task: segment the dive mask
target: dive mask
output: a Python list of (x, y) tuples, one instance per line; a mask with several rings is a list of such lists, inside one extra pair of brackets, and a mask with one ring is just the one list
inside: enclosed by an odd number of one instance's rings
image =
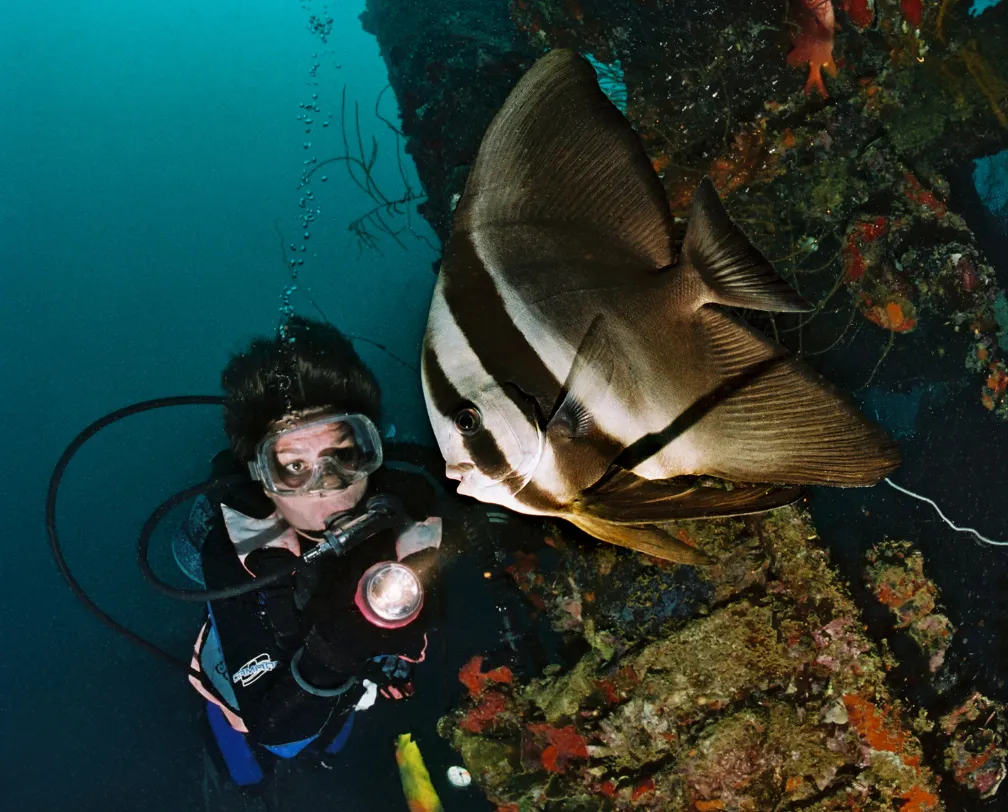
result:
[(362, 413), (328, 415), (299, 421), (267, 435), (256, 447), (255, 458), (247, 464), (252, 477), (261, 483), (268, 492), (284, 496), (343, 489), (369, 475), (379, 468), (382, 462), (381, 438), (374, 424)]

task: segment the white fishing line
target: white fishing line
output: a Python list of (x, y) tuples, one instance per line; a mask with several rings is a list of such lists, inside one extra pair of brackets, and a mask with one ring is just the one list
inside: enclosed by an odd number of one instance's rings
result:
[(977, 537), (983, 543), (994, 546), (1008, 546), (1008, 541), (990, 539), (975, 529), (970, 527), (960, 527), (955, 524), (944, 514), (939, 506), (932, 500), (899, 485), (888, 478), (885, 478), (885, 482), (892, 487), (900, 492), (920, 501), (925, 502), (932, 506), (945, 523), (951, 528), (957, 532), (966, 532), (971, 533)]

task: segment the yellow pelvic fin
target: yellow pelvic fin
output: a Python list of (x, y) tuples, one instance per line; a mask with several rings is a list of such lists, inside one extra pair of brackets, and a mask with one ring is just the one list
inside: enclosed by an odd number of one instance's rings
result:
[(661, 559), (683, 564), (700, 565), (709, 564), (713, 561), (706, 554), (670, 535), (657, 527), (646, 525), (615, 524), (601, 520), (586, 513), (572, 513), (563, 517), (580, 529), (600, 540), (638, 551)]

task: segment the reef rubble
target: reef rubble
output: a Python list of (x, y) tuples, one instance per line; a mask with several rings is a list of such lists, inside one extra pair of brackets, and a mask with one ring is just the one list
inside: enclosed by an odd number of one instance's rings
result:
[[(461, 753), (467, 768), (499, 810), (603, 810), (636, 808), (662, 810), (878, 809), (945, 810), (939, 791), (943, 778), (928, 765), (917, 731), (933, 729), (937, 720), (895, 698), (886, 681), (890, 653), (868, 636), (847, 588), (838, 578), (805, 509), (793, 506), (763, 517), (682, 523), (675, 530), (716, 560), (710, 569), (676, 566), (588, 540), (571, 540), (554, 527), (549, 567), (522, 556), (509, 572), (558, 631), (583, 638), (584, 654), (569, 668), (550, 667), (542, 676), (522, 682), (503, 666), (484, 672), (477, 657), (459, 675), (470, 694), (460, 707), (443, 719), (438, 729)], [(985, 698), (973, 697), (971, 705), (940, 721), (951, 771), (980, 773), (964, 782), (990, 793), (1005, 762), (1004, 734), (981, 737), (969, 725), (986, 712), (1004, 714)], [(969, 760), (979, 744), (988, 757), (983, 769)]]

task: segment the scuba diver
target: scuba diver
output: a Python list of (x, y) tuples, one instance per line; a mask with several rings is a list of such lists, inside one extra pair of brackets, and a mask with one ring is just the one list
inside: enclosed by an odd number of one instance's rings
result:
[[(382, 398), (377, 380), (340, 330), (324, 322), (292, 315), (273, 338), (260, 337), (231, 359), (220, 376), (224, 394), (159, 398), (118, 409), (87, 426), (65, 449), (51, 476), (46, 506), (47, 533), (56, 563), (76, 597), (103, 623), (185, 674), (203, 699), (212, 743), (209, 754), (235, 785), (258, 791), (277, 758), (325, 760), (345, 747), (357, 714), (379, 701), (391, 703), (413, 695), (414, 667), (427, 662), (420, 715), (432, 716), (420, 728), (432, 727), (462, 685), (450, 678), (473, 653), (487, 654), (490, 663), (505, 662), (517, 672), (538, 672), (551, 658), (539, 642), (550, 634), (548, 619), (534, 616), (506, 572), (510, 547), (542, 548), (543, 523), (445, 492), (438, 450), (409, 443), (384, 444), (378, 430)], [(178, 658), (102, 612), (73, 576), (62, 552), (56, 521), (59, 489), (68, 465), (83, 445), (104, 428), (128, 416), (158, 408), (222, 404), (229, 448), (214, 457), (210, 479), (167, 498), (146, 521), (138, 537), (138, 562), (145, 579), (164, 596), (207, 605), (207, 613), (191, 657)], [(147, 558), (155, 528), (176, 506), (193, 505), (171, 540), (176, 564), (200, 589), (181, 588), (159, 578)], [(462, 619), (449, 630), (442, 619)], [(432, 664), (430, 641), (439, 649)]]
[[(411, 696), (413, 665), (424, 660), (427, 644), (424, 592), (433, 585), (442, 519), (430, 514), (437, 494), (431, 483), (416, 473), (382, 467), (379, 384), (344, 335), (328, 324), (294, 316), (274, 339), (260, 338), (232, 358), (220, 376), (224, 392), (224, 426), (231, 448), (215, 460), (215, 468), (246, 468), (250, 477), (225, 490), (199, 497), (188, 520), (198, 526), (198, 562), (177, 556), (190, 574), (210, 591), (272, 575), (274, 580), (261, 588), (208, 602), (208, 616), (195, 644), (190, 681), (206, 699), (210, 725), (233, 782), (246, 787), (263, 778), (256, 750), (291, 758), (310, 746), (317, 754), (337, 752), (347, 740), (356, 711), (369, 707), (379, 696), (394, 701)], [(353, 549), (338, 549), (354, 527), (377, 516), (384, 524)]]

